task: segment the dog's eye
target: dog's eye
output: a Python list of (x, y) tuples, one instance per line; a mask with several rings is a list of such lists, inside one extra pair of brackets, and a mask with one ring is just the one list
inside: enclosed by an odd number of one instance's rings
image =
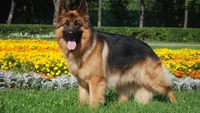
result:
[(69, 26), (70, 24), (68, 20), (65, 22), (65, 26)]
[(80, 27), (82, 25), (77, 21), (75, 21), (75, 25), (76, 27)]

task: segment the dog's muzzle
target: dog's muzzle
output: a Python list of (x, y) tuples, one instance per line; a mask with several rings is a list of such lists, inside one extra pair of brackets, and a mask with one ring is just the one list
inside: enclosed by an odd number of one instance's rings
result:
[(66, 30), (64, 33), (64, 39), (66, 40), (68, 49), (71, 50), (75, 50), (77, 46), (81, 39), (82, 35), (82, 31), (77, 30), (73, 30), (69, 29), (71, 30)]
[(77, 31), (71, 30), (67, 30), (65, 35), (67, 36), (65, 37), (69, 39), (67, 40), (75, 40), (75, 32)]

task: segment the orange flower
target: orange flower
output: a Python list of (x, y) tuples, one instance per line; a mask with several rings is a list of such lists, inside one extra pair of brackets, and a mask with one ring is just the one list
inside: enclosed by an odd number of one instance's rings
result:
[(179, 78), (182, 77), (183, 73), (182, 71), (176, 71), (175, 74), (175, 76)]
[(191, 77), (196, 79), (200, 78), (200, 70), (194, 70), (190, 75)]

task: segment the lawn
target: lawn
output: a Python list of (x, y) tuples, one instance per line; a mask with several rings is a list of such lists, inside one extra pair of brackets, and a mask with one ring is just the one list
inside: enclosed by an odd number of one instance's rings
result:
[(199, 50), (200, 48), (200, 46), (151, 46), (153, 49), (157, 49), (166, 48), (174, 50), (177, 50), (186, 48), (190, 49)]
[(107, 102), (98, 109), (91, 109), (86, 105), (84, 105), (80, 107), (78, 107), (78, 91), (75, 87), (71, 89), (67, 90), (14, 90), (0, 91), (0, 113), (195, 113), (199, 112), (199, 108), (200, 102), (199, 100), (200, 96), (200, 91), (185, 91), (183, 92), (175, 91), (175, 95), (176, 95), (178, 102), (178, 104), (170, 104), (168, 100), (168, 98), (163, 95), (158, 95), (154, 96), (154, 99), (150, 103), (146, 105), (142, 105), (135, 102), (133, 98), (126, 103), (120, 105), (117, 101), (117, 95), (115, 91), (111, 90), (107, 91), (106, 96), (106, 100)]
[(191, 49), (200, 49), (200, 43), (196, 42), (164, 42), (158, 41), (160, 42), (156, 41), (146, 41), (146, 43), (148, 43), (153, 49), (162, 48), (166, 48), (175, 50), (180, 49), (186, 48)]

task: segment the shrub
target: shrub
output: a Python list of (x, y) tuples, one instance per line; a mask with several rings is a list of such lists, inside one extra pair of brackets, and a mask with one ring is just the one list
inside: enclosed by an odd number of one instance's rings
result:
[(96, 28), (96, 29), (101, 31), (113, 33), (117, 33), (122, 34), (128, 36), (132, 36), (139, 39), (146, 41), (158, 41), (175, 42), (200, 42), (200, 29), (194, 29), (190, 28), (186, 29), (180, 28), (140, 28), (122, 27), (99, 27), (101, 28)]
[[(120, 34), (128, 36), (130, 36), (146, 41), (156, 41), (175, 42), (200, 42), (200, 29), (186, 28), (188, 29), (178, 28), (145, 28), (125, 27), (94, 27), (95, 29), (100, 31), (113, 33), (116, 34)], [(18, 37), (27, 38), (54, 38), (54, 34), (55, 26), (51, 25), (24, 25), (20, 24), (18, 25), (16, 24), (14, 25), (0, 24), (0, 34), (2, 38), (14, 38)]]
[(50, 32), (54, 31), (55, 27), (56, 26), (48, 25), (33, 25), (25, 24), (27, 25), (19, 24), (14, 24), (10, 25), (4, 24), (0, 24), (0, 33), (3, 35), (8, 35), (12, 33), (21, 33), (26, 34), (24, 33), (35, 34), (48, 34)]

